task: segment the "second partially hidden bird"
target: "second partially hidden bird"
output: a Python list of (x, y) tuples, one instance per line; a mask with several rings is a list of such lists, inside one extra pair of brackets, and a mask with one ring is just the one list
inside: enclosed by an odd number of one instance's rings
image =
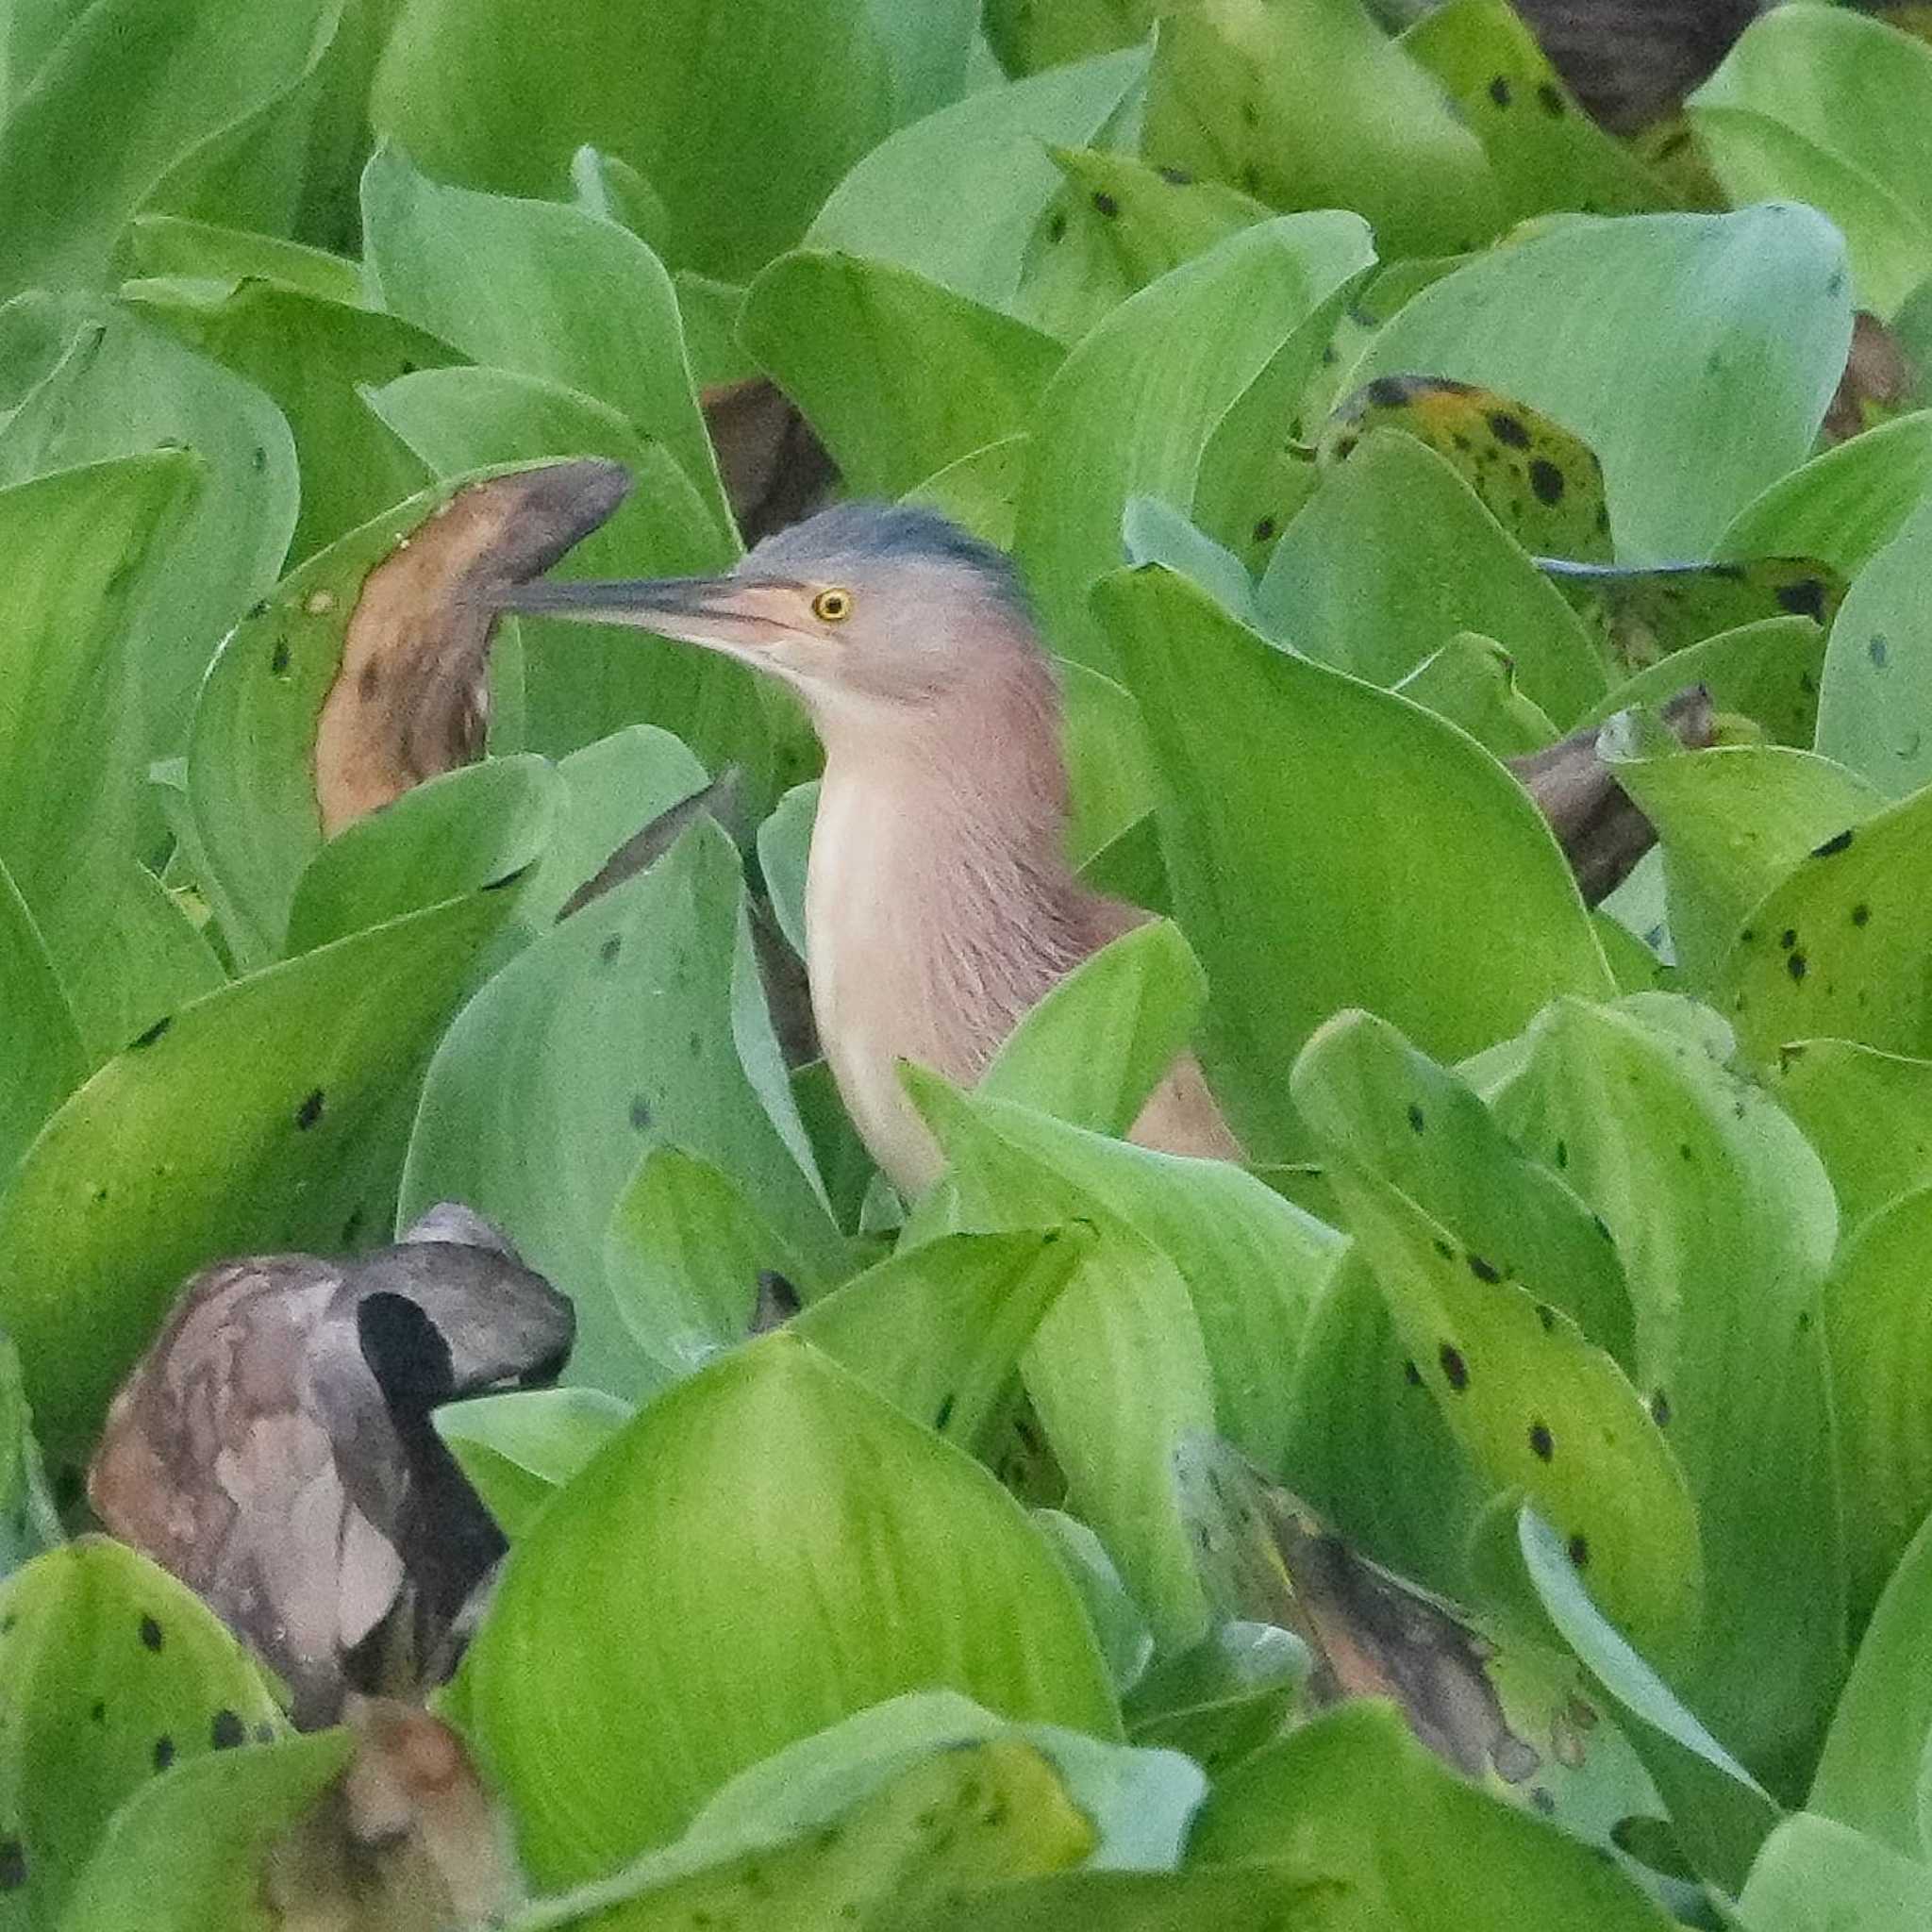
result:
[[(900, 1083), (896, 1062), (908, 1059), (965, 1085), (976, 1080), (1023, 1015), (1075, 965), (1151, 915), (1087, 889), (1067, 864), (1068, 785), (1061, 750), (1059, 689), (1014, 569), (1003, 555), (937, 514), (913, 508), (844, 503), (762, 541), (728, 574), (709, 578), (524, 584), (495, 599), (507, 610), (630, 626), (720, 652), (784, 683), (802, 698), (826, 754), (806, 884), (808, 974), (817, 1031), (846, 1108), (874, 1159), (905, 1192), (917, 1192), (939, 1174), (941, 1156)], [(1241, 1160), (1242, 1154), (1191, 1054), (1172, 1065), (1131, 1127), (1133, 1141), (1172, 1153)]]

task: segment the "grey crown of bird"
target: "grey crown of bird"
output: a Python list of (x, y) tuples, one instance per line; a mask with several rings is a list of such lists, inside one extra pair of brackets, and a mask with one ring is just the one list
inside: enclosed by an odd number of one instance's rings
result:
[[(807, 964), (816, 1027), (846, 1108), (874, 1159), (903, 1191), (915, 1193), (937, 1176), (942, 1158), (898, 1078), (897, 1060), (914, 1061), (963, 1085), (974, 1082), (1024, 1014), (1079, 961), (1151, 915), (1086, 889), (1064, 856), (1069, 808), (1058, 686), (1017, 575), (1005, 557), (940, 515), (911, 508), (845, 503), (765, 539), (729, 573), (715, 577), (525, 584), (498, 598), (503, 609), (635, 627), (721, 653), (782, 682), (801, 697), (825, 751), (824, 770), (807, 872)], [(1170, 1068), (1132, 1126), (1131, 1139), (1173, 1153), (1240, 1159), (1242, 1154), (1191, 1055)]]

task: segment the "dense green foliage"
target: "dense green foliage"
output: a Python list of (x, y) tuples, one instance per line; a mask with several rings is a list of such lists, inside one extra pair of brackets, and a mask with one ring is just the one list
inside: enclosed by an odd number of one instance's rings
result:
[[(1932, 418), (1903, 381), (1823, 439), (1859, 312), (1932, 349), (1932, 49), (1902, 25), (1799, 0), (1754, 24), (1669, 139), (1626, 145), (1591, 125), (1503, 0), (1449, 0), (1394, 37), (1354, 0), (0, 0), (0, 1928), (266, 1924), (261, 1848), (341, 1769), (342, 1737), (294, 1738), (248, 1657), (182, 1587), (115, 1543), (60, 1540), (109, 1399), (189, 1274), (224, 1255), (365, 1248), (442, 1199), (488, 1213), (579, 1309), (571, 1386), (458, 1405), (441, 1424), (512, 1545), (502, 1586), (443, 1704), (507, 1807), (536, 1926), (1538, 1928), (1922, 1926), (1932, 1907)], [(721, 658), (535, 619), (500, 626), (488, 752), (325, 840), (315, 748), (363, 582), (476, 476), (561, 457), (616, 458), (636, 487), (565, 572), (644, 576), (720, 569), (742, 551), (702, 407), (708, 390), (763, 373), (792, 397), (855, 492), (933, 503), (1015, 555), (1064, 676), (1077, 863), (1167, 917), (1100, 954), (1032, 1014), (978, 1089), (906, 1075), (950, 1164), (928, 1197), (901, 1204), (872, 1173), (821, 1066), (788, 1067), (761, 990), (751, 912), (797, 941), (816, 750), (798, 714)], [(1324, 1709), (1296, 1542), (1307, 1507), (1375, 1561), (1466, 1611), (1383, 1682), (1455, 1717), (1434, 1756), (1385, 1702)], [(1660, 848), (1596, 911), (1506, 758), (1591, 724)], [(1255, 1159), (1251, 1171), (1141, 1151), (1116, 1138), (1190, 1041)], [(615, 847), (731, 764), (739, 809), (697, 816), (653, 866), (558, 919)], [(1687, 751), (1657, 709), (1702, 681), (1722, 716), (1717, 744)], [(782, 1331), (745, 1340), (764, 1269), (805, 1301)]]

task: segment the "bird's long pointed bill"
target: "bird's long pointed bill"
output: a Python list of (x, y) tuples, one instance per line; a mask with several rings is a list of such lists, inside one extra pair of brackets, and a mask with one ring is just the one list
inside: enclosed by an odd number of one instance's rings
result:
[(727, 576), (600, 581), (539, 581), (507, 588), (491, 599), (497, 608), (507, 612), (625, 626), (722, 650), (755, 650), (776, 641), (787, 630), (773, 608), (786, 587)]

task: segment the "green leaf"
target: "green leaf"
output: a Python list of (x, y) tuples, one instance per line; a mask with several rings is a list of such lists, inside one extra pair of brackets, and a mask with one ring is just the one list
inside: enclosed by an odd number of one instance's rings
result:
[(630, 1420), (632, 1407), (601, 1391), (588, 1389), (551, 1389), (481, 1397), (444, 1406), (435, 1413), (436, 1426), (507, 1538), (519, 1538), (555, 1490), (572, 1478)]
[(1789, 1118), (1761, 1091), (1726, 1070), (1724, 1042), (1700, 1046), (1647, 1024), (1641, 1005), (1613, 1010), (1563, 1001), (1537, 1023), (1525, 1068), (1498, 1093), (1496, 1114), (1519, 1143), (1562, 1164), (1569, 1182), (1609, 1228), (1623, 1257), (1637, 1322), (1632, 1375), (1689, 1480), (1697, 1508), (1705, 1561), (1706, 1618), (1699, 1639), (1670, 1673), (1692, 1706), (1766, 1781), (1785, 1788), (1808, 1757), (1845, 1666), (1845, 1616), (1836, 1463), (1823, 1338), (1814, 1325), (1837, 1232), (1837, 1208), (1823, 1164)]
[(1607, 682), (1601, 658), (1582, 623), (1441, 454), (1408, 435), (1382, 429), (1328, 474), (1274, 549), (1258, 591), (1259, 627), (1310, 658), (1375, 683), (1393, 685), (1461, 631), (1494, 639), (1510, 655), (1525, 695), (1563, 726), (1602, 697)]
[[(719, 544), (728, 558), (733, 527), (685, 358), (676, 293), (660, 261), (636, 236), (618, 225), (556, 203), (519, 200), (444, 186), (415, 171), (402, 154), (385, 147), (369, 163), (361, 185), (367, 273), (385, 308), (486, 364), (582, 391), (619, 412), (641, 437), (666, 446), (717, 525)], [(518, 92), (527, 110), (530, 91), (527, 75)]]
[(443, 1038), (428, 1075), (402, 1186), (405, 1220), (439, 1200), (461, 1199), (505, 1226), (526, 1260), (575, 1301), (580, 1324), (572, 1379), (625, 1393), (637, 1379), (639, 1354), (621, 1324), (606, 1271), (604, 1237), (615, 1208), (645, 1152), (667, 1140), (737, 1177), (803, 1263), (815, 1272), (835, 1270), (841, 1249), (788, 1091), (750, 952), (737, 852), (713, 822), (694, 824), (656, 865), (594, 900), (532, 945), (487, 984)]
[(276, 1924), (262, 1895), (262, 1860), (275, 1840), (300, 1819), (344, 1766), (352, 1751), (352, 1736), (341, 1729), (194, 1759), (168, 1777), (146, 1784), (116, 1810), (75, 1885), (58, 1921), (59, 1932), (197, 1932), (213, 1924), (234, 1932), (271, 1932)]
[(1852, 325), (1840, 239), (1819, 214), (1782, 205), (1715, 216), (1674, 214), (1567, 222), (1476, 259), (1417, 293), (1374, 339), (1351, 375), (1357, 384), (1381, 375), (1436, 374), (1485, 386), (1548, 413), (1590, 444), (1603, 464), (1618, 556), (1631, 562), (1676, 561), (1707, 550), (1744, 504), (1807, 456), (1843, 368)]
[(1871, 1838), (1807, 1812), (1785, 1820), (1768, 1840), (1736, 1906), (1737, 1922), (1748, 1932), (1828, 1932), (1833, 1925), (1855, 1926), (1861, 1932), (1908, 1932), (1922, 1923), (1932, 1870), (1923, 1863), (1900, 1857)]
[[(1183, 512), (1191, 508), (1213, 431), (1298, 335), (1296, 331), (1372, 259), (1360, 219), (1338, 212), (1274, 220), (1244, 230), (1151, 285), (1112, 312), (1070, 355), (1041, 397), (1019, 508), (1017, 550), (1056, 652), (1100, 669), (1110, 669), (1105, 641), (1088, 611), (1093, 581), (1121, 560), (1121, 519), (1130, 498), (1144, 494), (1164, 498)], [(1304, 345), (1310, 367), (1320, 348), (1312, 339)]]
[(1061, 360), (1061, 345), (1025, 325), (897, 266), (831, 252), (800, 250), (779, 258), (751, 285), (739, 329), (744, 346), (804, 410), (857, 493), (896, 497), (958, 458), (1026, 428), (1039, 393)]
[(1280, 209), (1343, 208), (1360, 211), (1390, 256), (1476, 248), (1494, 237), (1503, 218), (1496, 184), (1481, 146), (1429, 75), (1386, 37), (1358, 0), (1208, 0), (1207, 5), (1160, 19), (1146, 115), (1145, 152), (1154, 161), (1229, 183)]
[(11, 103), (0, 139), (0, 205), (11, 210), (7, 265), (0, 273), (0, 298), (30, 285), (75, 286), (104, 280), (121, 229), (143, 199), (190, 151), (291, 90), (321, 58), (336, 30), (343, 0), (245, 0), (212, 9), (197, 0), (112, 0), (87, 8), (48, 58), (30, 90)]
[[(1001, 308), (1012, 298), (1022, 274), (1022, 257), (1037, 219), (1061, 185), (1048, 148), (1091, 144), (1141, 89), (1150, 58), (1145, 48), (1126, 47), (1036, 77), (977, 92), (888, 137), (868, 152), (828, 196), (804, 237), (808, 248), (866, 258), (908, 270), (975, 302)], [(936, 196), (953, 212), (945, 223), (932, 220)]]
[(565, 16), (532, 18), (516, 0), (432, 0), (408, 8), (388, 45), (373, 91), (369, 114), (377, 133), (394, 137), (433, 174), (508, 192), (537, 195), (559, 192), (575, 151), (586, 142), (631, 165), (661, 200), (670, 221), (669, 260), (723, 279), (741, 281), (798, 237), (837, 181), (894, 127), (941, 107), (959, 92), (967, 44), (960, 0), (898, 12), (845, 0), (753, 0), (722, 33), (707, 0), (672, 0), (657, 8), (644, 37), (626, 0), (592, 0)]
[(1463, 1449), (1497, 1488), (1523, 1491), (1560, 1526), (1571, 1559), (1617, 1620), (1654, 1646), (1675, 1651), (1696, 1627), (1703, 1584), (1698, 1522), (1683, 1471), (1609, 1349), (1621, 1338), (1606, 1326), (1624, 1322), (1615, 1270), (1599, 1262), (1593, 1283), (1576, 1263), (1593, 1231), (1583, 1209), (1553, 1178), (1533, 1190), (1526, 1161), (1514, 1176), (1521, 1191), (1481, 1186), (1484, 1144), (1492, 1161), (1500, 1140), (1472, 1094), (1410, 1049), (1390, 1026), (1360, 1014), (1341, 1016), (1318, 1032), (1297, 1061), (1291, 1082), (1297, 1106), (1330, 1161), (1327, 1177), (1391, 1305), (1398, 1333)]
[(1156, 10), (1156, 0), (1061, 0), (1058, 6), (1043, 8), (1030, 0), (986, 0), (982, 25), (1002, 66), (1012, 75), (1030, 75), (1113, 48), (1130, 47), (1146, 38)]
[(4, 864), (0, 862), (0, 979), (8, 987), (8, 997), (0, 1006), (0, 1062), (8, 1072), (0, 1087), (0, 1174), (9, 1171), (45, 1120), (86, 1076), (88, 1063), (71, 1006), (39, 929)]
[(1600, 216), (1650, 212), (1669, 205), (1665, 192), (1627, 147), (1613, 140), (1585, 113), (1540, 46), (1528, 22), (1504, 0), (1452, 0), (1424, 15), (1400, 37), (1403, 49), (1441, 83), (1481, 142), (1494, 175), (1508, 221), (1573, 208)]
[(43, 1554), (0, 1587), (0, 1619), (8, 1633), (0, 1654), (0, 1679), (9, 1721), (0, 1743), (0, 1842), (9, 1853), (9, 1924), (56, 1926), (68, 1894), (117, 1807), (160, 1772), (254, 1736), (279, 1734), (284, 1723), (258, 1672), (240, 1645), (189, 1590), (132, 1550), (97, 1535)]
[(977, 1085), (991, 1098), (1019, 1102), (1100, 1133), (1124, 1137), (1178, 1053), (1186, 1048), (1206, 1000), (1206, 979), (1177, 927), (1159, 920), (1131, 930), (1092, 955), (1055, 986), (1008, 1036)]
[(1826, 632), (1807, 617), (1786, 617), (1740, 625), (1673, 652), (1622, 683), (1592, 707), (1583, 722), (1599, 723), (1619, 712), (1646, 707), (1659, 709), (1681, 691), (1700, 683), (1708, 691), (1714, 710), (1752, 719), (1777, 744), (1807, 750), (1813, 741), (1818, 686), (1826, 646)]
[(1932, 1062), (1887, 1054), (1845, 1041), (1824, 1039), (1792, 1043), (1782, 1049), (1769, 1074), (1774, 1091), (1825, 1163), (1840, 1205), (1841, 1241), (1848, 1241), (1874, 1213), (1903, 1194), (1932, 1182)]
[(1361, 1913), (1334, 1923), (1428, 1932), (1516, 1932), (1527, 1907), (1543, 1924), (1606, 1932), (1662, 1932), (1674, 1922), (1643, 1897), (1630, 1879), (1574, 1838), (1478, 1790), (1415, 1741), (1393, 1705), (1367, 1699), (1325, 1714), (1227, 1773), (1210, 1795), (1191, 1837), (1190, 1862), (1211, 1868), (1257, 1862), (1315, 1892), (1358, 1901)]
[(1477, 633), (1459, 632), (1391, 689), (1461, 728), (1499, 758), (1547, 747), (1560, 735), (1545, 712), (1517, 687), (1515, 659), (1498, 641)]
[(47, 1488), (25, 1395), (18, 1354), (10, 1341), (0, 1335), (0, 1580), (4, 1580), (42, 1551), (56, 1547), (64, 1540), (61, 1525)]
[(358, 264), (325, 250), (275, 236), (167, 214), (138, 214), (127, 229), (127, 245), (134, 272), (145, 277), (177, 277), (225, 283), (235, 293), (240, 283), (255, 280), (303, 292), (327, 303), (358, 306), (365, 302)]
[(1932, 1051), (1932, 1013), (1925, 1006), (1923, 961), (1932, 943), (1932, 903), (1919, 882), (1932, 809), (1932, 790), (1928, 788), (1821, 841), (1757, 905), (1720, 970), (1714, 1002), (1733, 1016), (1741, 1043), (1761, 1062), (1788, 1042), (1827, 1034), (1906, 1056)]
[(1932, 1618), (1932, 1529), (1922, 1527), (1906, 1550), (1876, 1606), (1831, 1724), (1809, 1796), (1809, 1808), (1869, 1834), (1900, 1854), (1924, 1860), (1928, 1849), (1923, 1797), (1927, 1742), (1932, 1734), (1932, 1655), (1926, 1644), (1928, 1616)]
[(0, 1321), (20, 1343), (38, 1427), (56, 1464), (71, 1465), (84, 1449), (120, 1379), (149, 1341), (184, 1277), (219, 1255), (338, 1248), (345, 1216), (366, 1188), (366, 1138), (445, 1023), (482, 947), (509, 909), (505, 896), (482, 892), (397, 919), (223, 988), (181, 1009), (100, 1070), (52, 1117), (0, 1198)]
[(1710, 79), (1691, 97), (1688, 112), (1707, 162), (1734, 204), (1781, 198), (1808, 203), (1831, 218), (1846, 238), (1859, 307), (1888, 319), (1932, 269), (1932, 200), (1924, 178), (1932, 155), (1924, 130), (1932, 107), (1932, 50), (1912, 36), (1849, 10), (1802, 4), (1752, 24)]
[[(548, 1507), (510, 1555), (497, 1600), (464, 1665), (471, 1709), (481, 1745), (523, 1820), (522, 1851), (539, 1881), (551, 1886), (593, 1875), (677, 1831), (725, 1779), (783, 1745), (904, 1690), (949, 1686), (1008, 1716), (1119, 1735), (1103, 1666), (1075, 1594), (1039, 1533), (992, 1479), (797, 1339), (779, 1334), (752, 1344), (667, 1391), (639, 1416)], [(607, 1641), (615, 1622), (629, 1634), (622, 1645)]]
[[(1268, 644), (1172, 574), (1152, 568), (1108, 579), (1095, 601), (1142, 712), (1168, 791), (1161, 824), (1178, 922), (1209, 974), (1210, 997), (1204, 1052), (1239, 1132), (1257, 1155), (1292, 1148), (1300, 1132), (1281, 1075), (1316, 1024), (1341, 1007), (1357, 1004), (1383, 1014), (1440, 1058), (1456, 1059), (1515, 1032), (1557, 991), (1604, 995), (1612, 982), (1566, 862), (1532, 802), (1504, 769), (1463, 736), (1417, 706)], [(1417, 843), (1418, 825), (1431, 827), (1426, 853)]]
[(1921, 722), (1932, 698), (1932, 627), (1915, 592), (1932, 560), (1932, 504), (1922, 504), (1906, 521), (1896, 536), (1861, 569), (1833, 625), (1820, 690), (1817, 749), (1854, 768), (1888, 796), (1899, 798), (1932, 780), (1932, 743)]

